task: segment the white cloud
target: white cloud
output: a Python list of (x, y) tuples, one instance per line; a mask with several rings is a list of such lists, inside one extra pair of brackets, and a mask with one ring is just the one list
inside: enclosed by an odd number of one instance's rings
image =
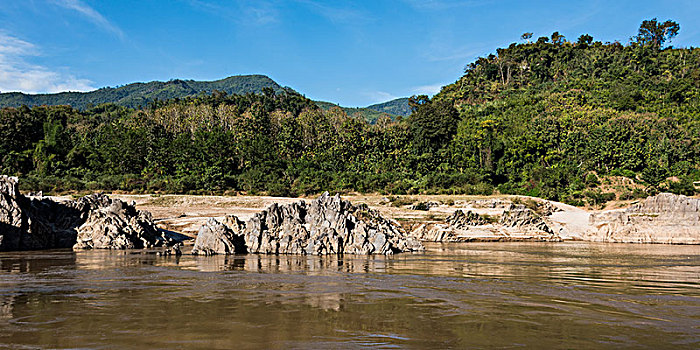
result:
[(121, 29), (113, 24), (97, 11), (88, 5), (79, 0), (54, 0), (55, 4), (64, 8), (76, 11), (98, 26), (109, 32), (111, 32), (123, 40), (126, 37)]
[(19, 91), (29, 93), (51, 93), (65, 91), (86, 91), (93, 90), (91, 81), (84, 79), (79, 79), (72, 75), (50, 70), (46, 67), (29, 63), (24, 58), (34, 56), (39, 56), (39, 51), (35, 45), (11, 36), (0, 33), (0, 92)]
[(369, 92), (363, 93), (372, 100), (372, 103), (379, 103), (389, 101), (398, 98), (398, 97), (394, 95), (387, 92), (381, 91), (373, 91)]
[(411, 89), (412, 92), (419, 95), (421, 94), (430, 95), (434, 95), (438, 93), (441, 89), (443, 85), (444, 84), (437, 83), (439, 84), (424, 85), (415, 87)]

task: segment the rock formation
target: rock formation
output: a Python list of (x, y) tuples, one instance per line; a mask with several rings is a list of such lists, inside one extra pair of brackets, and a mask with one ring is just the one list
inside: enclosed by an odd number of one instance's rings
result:
[(434, 201), (429, 201), (425, 202), (421, 202), (414, 204), (409, 207), (409, 209), (413, 210), (428, 211), (432, 208), (435, 207), (439, 207), (441, 203)]
[(222, 223), (213, 218), (209, 219), (199, 230), (192, 252), (195, 255), (235, 254), (247, 253), (245, 241), (241, 232), (245, 226), (243, 222), (237, 219), (235, 216), (230, 215), (225, 218)]
[[(440, 242), (455, 242), (466, 241), (465, 237), (477, 231), (483, 233), (486, 228), (477, 229), (478, 226), (488, 225), (488, 221), (478, 214), (474, 212), (470, 211), (457, 210), (451, 215), (446, 218), (444, 223), (430, 225), (422, 224), (410, 234), (421, 241)], [(471, 228), (473, 232), (468, 232)]]
[[(542, 217), (532, 210), (522, 205), (513, 204), (502, 214), (499, 224), (507, 228), (515, 229), (516, 231), (524, 233), (532, 233), (536, 235), (553, 235), (552, 231)], [(545, 239), (549, 237), (541, 237)]]
[(700, 199), (667, 193), (663, 193), (644, 200), (625, 209), (607, 211), (591, 214), (589, 221), (590, 226), (583, 239), (592, 241), (605, 242), (648, 243), (700, 244)]
[(194, 244), (198, 252), (234, 253), (239, 251), (230, 248), (238, 237), (243, 237), (246, 249), (249, 253), (326, 255), (330, 254), (386, 254), (422, 250), (423, 246), (418, 241), (408, 237), (396, 222), (383, 218), (378, 212), (369, 208), (365, 205), (355, 206), (348, 201), (341, 199), (339, 195), (331, 197), (327, 192), (308, 204), (303, 201), (285, 205), (274, 204), (256, 215), (243, 225), (235, 217), (225, 220), (227, 231), (220, 227), (218, 222), (210, 221), (202, 229)]
[(150, 213), (144, 211), (136, 210), (133, 204), (128, 204), (120, 200), (114, 200), (103, 194), (95, 194), (80, 198), (78, 201), (69, 204), (80, 208), (83, 213), (87, 213), (85, 222), (77, 228), (77, 241), (73, 248), (78, 249), (135, 249), (150, 248), (163, 245), (166, 240), (160, 233), (154, 223)]
[(111, 249), (144, 248), (158, 246), (170, 241), (156, 227), (149, 213), (136, 210), (133, 206), (118, 200), (113, 200), (102, 194), (86, 196), (75, 201), (71, 200), (60, 201), (45, 197), (25, 197), (19, 191), (16, 178), (0, 176), (0, 251), (48, 249), (73, 247), (77, 249), (104, 248)]
[(501, 215), (498, 223), (491, 223), (483, 217), (475, 212), (458, 210), (446, 218), (445, 222), (431, 225), (422, 225), (412, 232), (411, 236), (423, 241), (442, 242), (493, 241), (522, 241), (526, 240), (559, 241), (560, 239), (549, 227), (544, 218), (523, 205), (511, 204)]

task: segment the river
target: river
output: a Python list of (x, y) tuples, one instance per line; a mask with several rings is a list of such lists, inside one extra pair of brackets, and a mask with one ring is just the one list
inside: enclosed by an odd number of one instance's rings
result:
[(137, 251), (48, 251), (0, 253), (0, 348), (34, 349), (93, 348), (122, 349), (150, 348), (225, 349), (272, 348), (326, 349), (367, 348), (603, 348), (696, 349), (700, 347), (700, 246), (570, 243), (495, 243), (431, 244), (425, 253), (372, 257), (361, 256), (325, 257), (255, 255), (202, 257), (188, 255), (164, 257)]

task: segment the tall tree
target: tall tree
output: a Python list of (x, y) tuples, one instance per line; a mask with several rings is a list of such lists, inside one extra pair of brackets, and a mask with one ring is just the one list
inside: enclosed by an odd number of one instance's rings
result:
[(649, 20), (644, 20), (640, 26), (638, 34), (635, 38), (637, 43), (643, 46), (650, 45), (657, 48), (661, 48), (667, 40), (668, 42), (677, 35), (680, 29), (680, 25), (672, 20), (668, 20), (662, 23), (659, 23), (656, 18)]

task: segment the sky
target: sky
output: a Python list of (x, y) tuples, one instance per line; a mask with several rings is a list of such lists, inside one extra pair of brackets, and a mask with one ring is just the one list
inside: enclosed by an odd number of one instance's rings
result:
[(466, 64), (519, 40), (522, 33), (533, 32), (535, 38), (558, 31), (574, 42), (581, 34), (591, 34), (595, 40), (628, 43), (644, 19), (675, 20), (682, 28), (671, 44), (676, 47), (700, 46), (700, 0), (570, 1), (427, 0), (359, 1), (265, 0), (0, 0), (0, 92), (19, 91), (30, 93), (69, 91), (86, 91), (108, 86), (119, 86), (134, 82), (177, 79), (214, 80), (241, 74), (263, 74), (313, 99), (338, 103), (344, 106), (362, 106), (417, 94), (434, 94), (443, 86), (459, 79)]

